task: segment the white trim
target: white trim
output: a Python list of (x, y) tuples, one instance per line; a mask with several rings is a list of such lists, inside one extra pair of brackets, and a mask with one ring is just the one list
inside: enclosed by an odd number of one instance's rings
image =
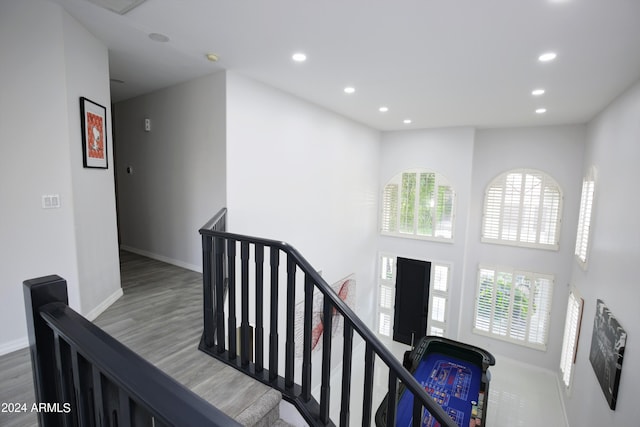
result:
[(560, 397), (560, 405), (562, 410), (564, 421), (566, 427), (570, 427), (568, 415), (566, 409), (565, 394), (564, 390), (565, 390), (563, 382), (561, 376), (557, 372), (555, 376), (556, 380), (556, 384), (558, 389), (558, 393)]
[(120, 249), (140, 255), (163, 262), (170, 264), (193, 271), (200, 273), (202, 273), (202, 267), (198, 265), (195, 265), (178, 260), (173, 259), (168, 257), (143, 250), (128, 246), (124, 245), (120, 245)]
[(0, 344), (0, 356), (2, 356), (28, 347), (29, 345), (28, 336), (23, 337), (15, 340)]
[(122, 288), (118, 288), (118, 289), (104, 300), (97, 306), (87, 313), (84, 317), (88, 320), (92, 322), (102, 313), (110, 306), (121, 297), (123, 296), (123, 292)]

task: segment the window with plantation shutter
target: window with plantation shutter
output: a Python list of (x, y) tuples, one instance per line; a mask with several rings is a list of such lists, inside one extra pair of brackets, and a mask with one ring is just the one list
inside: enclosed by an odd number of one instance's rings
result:
[(452, 187), (444, 177), (437, 173), (423, 170), (409, 170), (397, 175), (385, 185), (382, 197), (381, 230), (382, 234), (435, 240), (451, 240), (453, 236), (453, 226), (455, 193)]
[(474, 317), (474, 332), (499, 338), (507, 341), (546, 351), (553, 286), (553, 277), (545, 274), (518, 271), (505, 268), (495, 268), (481, 266), (479, 270), (475, 312)]
[[(443, 263), (431, 262), (431, 271), (427, 331), (428, 335), (444, 336), (446, 332), (448, 313), (448, 297), (450, 274), (450, 266)], [(378, 333), (385, 336), (391, 336), (393, 331), (394, 315), (396, 268), (396, 255), (381, 254), (379, 260), (380, 268), (378, 294)]]
[(595, 185), (593, 168), (583, 182), (579, 215), (576, 239), (575, 254), (580, 264), (584, 267), (586, 267), (592, 211)]
[(562, 349), (561, 354), (560, 368), (563, 382), (566, 388), (570, 387), (577, 349), (583, 306), (583, 300), (574, 293), (576, 292), (571, 292), (568, 300)]
[(561, 211), (562, 194), (559, 186), (552, 178), (542, 172), (531, 170), (513, 170), (499, 176), (490, 183), (486, 191), (483, 215), (482, 240), (485, 242), (553, 249), (557, 249), (558, 245)]

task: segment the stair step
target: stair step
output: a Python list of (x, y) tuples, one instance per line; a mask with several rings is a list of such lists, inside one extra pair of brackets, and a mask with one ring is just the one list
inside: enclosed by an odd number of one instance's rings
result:
[(276, 424), (279, 419), (279, 406), (281, 399), (281, 394), (277, 390), (269, 389), (242, 411), (239, 415), (235, 417), (236, 421), (247, 427), (270, 427)]

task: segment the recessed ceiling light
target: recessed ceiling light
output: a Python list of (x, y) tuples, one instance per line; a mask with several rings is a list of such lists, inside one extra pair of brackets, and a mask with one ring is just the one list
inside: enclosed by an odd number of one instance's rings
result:
[(294, 53), (292, 56), (293, 61), (298, 62), (302, 62), (306, 61), (307, 57), (306, 54), (299, 52), (298, 53)]
[(383, 113), (388, 111), (389, 110), (388, 107), (385, 106), (381, 106), (379, 109), (380, 112), (384, 112)]
[(344, 92), (348, 94), (353, 94), (355, 92), (355, 88), (350, 86), (344, 88)]
[(557, 54), (553, 52), (548, 52), (539, 56), (539, 61), (544, 62), (548, 62), (554, 60), (557, 56)]
[(534, 111), (538, 114), (543, 114), (547, 112), (546, 108), (539, 108)]
[(539, 96), (544, 94), (545, 92), (545, 90), (543, 89), (536, 89), (531, 92), (531, 94), (534, 96)]
[(205, 55), (208, 60), (212, 62), (216, 62), (220, 59), (219, 58), (216, 54), (210, 53), (209, 53)]
[(403, 122), (404, 124), (408, 124), (412, 123), (412, 120), (410, 119), (404, 119)]
[(151, 40), (158, 42), (168, 42), (170, 39), (166, 35), (158, 33), (151, 33), (148, 35)]

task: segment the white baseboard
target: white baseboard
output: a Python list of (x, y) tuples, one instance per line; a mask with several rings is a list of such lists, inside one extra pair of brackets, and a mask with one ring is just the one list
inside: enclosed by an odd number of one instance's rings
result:
[(96, 318), (124, 294), (122, 288), (118, 288), (118, 289), (104, 300), (97, 306), (85, 315), (84, 317), (91, 321), (95, 320)]
[(29, 346), (28, 337), (26, 336), (15, 340), (0, 344), (0, 356), (2, 356), (15, 351), (23, 349)]
[(184, 261), (177, 260), (150, 252), (132, 247), (124, 245), (120, 245), (120, 249), (140, 255), (163, 262), (170, 264), (193, 271), (200, 273), (202, 273), (202, 270), (201, 266), (183, 262)]
[[(87, 318), (90, 322), (94, 320), (112, 304), (123, 295), (123, 289), (119, 288), (115, 292), (108, 297), (83, 317)], [(29, 346), (28, 336), (15, 340), (0, 344), (0, 356), (2, 356), (18, 350), (23, 349)]]

